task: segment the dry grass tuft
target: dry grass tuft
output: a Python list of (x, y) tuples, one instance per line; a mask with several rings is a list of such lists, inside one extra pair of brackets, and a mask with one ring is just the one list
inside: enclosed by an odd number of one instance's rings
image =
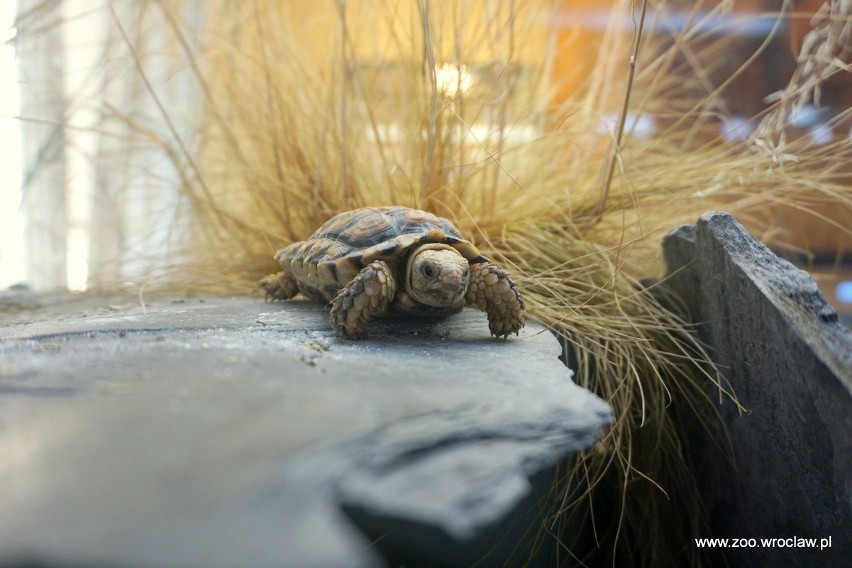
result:
[[(601, 127), (603, 117), (620, 113), (628, 84), (631, 37), (639, 22), (627, 15), (634, 2), (614, 1), (609, 25), (598, 34), (553, 25), (555, 3), (543, 1), (479, 2), (210, 2), (203, 27), (182, 21), (179, 2), (158, 2), (152, 9), (162, 13), (204, 106), (190, 142), (168, 127), (157, 133), (134, 118), (123, 119), (163, 148), (180, 174), (183, 194), (192, 205), (191, 251), (164, 282), (172, 289), (245, 294), (258, 278), (274, 270), (273, 250), (306, 236), (334, 213), (364, 205), (397, 204), (427, 209), (450, 218), (487, 253), (510, 267), (525, 295), (530, 315), (545, 323), (571, 347), (579, 381), (611, 403), (617, 421), (598, 445), (569, 464), (558, 490), (560, 506), (544, 528), (560, 542), (560, 560), (589, 554), (575, 537), (596, 543), (595, 564), (603, 558), (614, 565), (679, 565), (698, 561), (691, 537), (707, 536), (683, 427), (699, 421), (724, 453), (725, 443), (715, 415), (717, 403), (736, 404), (687, 325), (643, 289), (642, 278), (662, 275), (659, 239), (668, 230), (714, 208), (729, 210), (760, 236), (782, 243), (791, 238), (775, 225), (775, 205), (809, 211), (848, 236), (852, 230), (820, 212), (822, 204), (852, 209), (848, 164), (852, 148), (847, 138), (819, 147), (789, 132), (786, 112), (817, 91), (825, 76), (848, 71), (849, 2), (836, 2), (805, 48), (795, 82), (779, 96), (750, 143), (726, 143), (718, 136), (718, 121), (728, 110), (711, 73), (728, 44), (700, 28), (700, 20), (727, 12), (731, 3), (695, 2), (687, 12), (693, 27), (649, 35), (637, 43), (629, 112), (656, 116), (663, 128), (652, 138), (636, 137), (630, 120), (623, 121), (624, 135)], [(668, 2), (655, 0), (647, 18), (657, 18)], [(618, 25), (633, 21), (626, 33)], [(796, 199), (806, 190), (809, 202)]]

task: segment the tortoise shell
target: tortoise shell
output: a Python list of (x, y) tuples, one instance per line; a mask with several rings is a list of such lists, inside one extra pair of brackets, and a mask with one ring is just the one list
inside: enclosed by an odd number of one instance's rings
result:
[(453, 223), (428, 212), (404, 207), (374, 207), (348, 211), (331, 218), (306, 240), (294, 243), (278, 251), (276, 257), (284, 270), (296, 278), (300, 292), (317, 301), (331, 302), (341, 288), (345, 286), (367, 265), (375, 260), (384, 260), (398, 279), (409, 253), (422, 244), (439, 243), (450, 245), (471, 263), (488, 261), (472, 243), (464, 239)]

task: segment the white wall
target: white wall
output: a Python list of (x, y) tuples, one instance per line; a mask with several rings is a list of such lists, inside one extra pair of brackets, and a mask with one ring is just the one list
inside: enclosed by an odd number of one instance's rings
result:
[[(176, 146), (175, 132), (189, 146), (193, 115), (199, 108), (191, 73), (161, 6), (168, 6), (179, 19), (197, 19), (205, 2), (196, 0), (160, 3), (131, 0), (18, 0), (19, 15), (17, 41), (20, 81), (24, 176), (22, 246), (8, 256), (23, 265), (23, 273), (2, 267), (6, 285), (22, 279), (34, 290), (136, 287), (156, 276), (181, 242), (178, 221), (180, 177), (164, 151), (151, 142), (151, 132), (170, 145)], [(5, 187), (2, 193), (9, 202), (20, 195)], [(0, 226), (5, 227), (10, 214), (3, 208)], [(173, 127), (163, 117), (164, 108)]]
[(15, 4), (11, 2), (0, 2), (0, 291), (24, 280), (23, 241), (22, 219), (20, 214), (21, 156), (20, 126), (16, 118), (19, 108), (19, 104), (14, 44), (10, 41), (14, 35), (13, 24), (15, 13)]

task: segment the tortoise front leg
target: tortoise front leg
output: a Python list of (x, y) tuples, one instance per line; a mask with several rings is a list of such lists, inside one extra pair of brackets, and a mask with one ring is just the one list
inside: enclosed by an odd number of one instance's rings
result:
[(374, 317), (386, 312), (395, 295), (397, 284), (387, 264), (382, 261), (374, 261), (360, 271), (358, 275), (345, 287), (339, 292), (333, 301), (330, 317), (333, 328), (338, 336), (351, 339), (365, 339), (367, 335), (367, 323)]
[(270, 275), (257, 282), (257, 287), (265, 291), (265, 301), (290, 299), (298, 293), (298, 289), (296, 279), (291, 275), (283, 271)]
[(517, 334), (524, 325), (525, 318), (524, 309), (524, 303), (516, 286), (505, 270), (489, 262), (484, 262), (471, 265), (470, 280), (466, 297), (467, 304), (476, 306), (487, 314), (490, 333), (495, 336), (505, 338), (511, 333)]

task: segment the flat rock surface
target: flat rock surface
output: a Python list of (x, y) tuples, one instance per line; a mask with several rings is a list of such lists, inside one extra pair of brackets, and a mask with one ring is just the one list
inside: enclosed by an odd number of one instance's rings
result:
[(605, 403), (574, 384), (558, 357), (561, 348), (551, 334), (534, 322), (506, 341), (489, 338), (485, 315), (471, 310), (439, 321), (386, 320), (374, 323), (366, 342), (335, 339), (324, 308), (300, 301), (267, 305), (257, 298), (155, 299), (145, 308), (127, 299), (61, 299), (13, 303), (0, 317), (0, 485), (0, 565), (88, 566), (384, 566), (387, 560), (465, 566), (516, 516), (534, 524), (534, 478), (552, 470), (557, 461), (592, 444), (611, 415)]

